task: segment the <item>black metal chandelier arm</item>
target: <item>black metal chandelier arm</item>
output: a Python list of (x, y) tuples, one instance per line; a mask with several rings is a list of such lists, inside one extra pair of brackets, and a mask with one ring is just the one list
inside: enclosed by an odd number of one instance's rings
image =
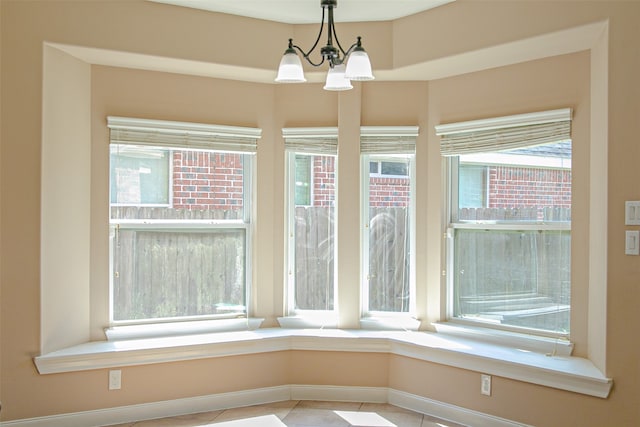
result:
[(359, 35), (356, 42), (352, 44), (346, 52), (343, 52), (346, 58), (356, 47), (361, 46), (361, 38)]
[(312, 53), (313, 49), (306, 53), (298, 46), (297, 45), (293, 45), (290, 47), (294, 48), (299, 51), (303, 58), (310, 64), (315, 67), (318, 67), (322, 65), (325, 61), (325, 57), (321, 57), (321, 61), (317, 63), (314, 63), (310, 58), (310, 54)]
[(325, 12), (325, 8), (322, 8), (322, 18), (320, 22), (320, 28), (319, 33), (312, 47), (306, 52), (297, 45), (293, 45), (311, 65), (316, 67), (322, 65), (324, 62), (324, 57), (321, 62), (317, 63), (317, 64), (312, 61), (309, 57), (314, 50), (317, 46), (320, 40), (323, 33), (324, 27)]
[(331, 30), (335, 39), (337, 45), (339, 49), (342, 53), (343, 55), (343, 59), (339, 61), (338, 65), (342, 63), (350, 51), (353, 47), (353, 45), (346, 53), (345, 51), (342, 47), (338, 39), (337, 33), (335, 27), (335, 21), (332, 20), (331, 25)]

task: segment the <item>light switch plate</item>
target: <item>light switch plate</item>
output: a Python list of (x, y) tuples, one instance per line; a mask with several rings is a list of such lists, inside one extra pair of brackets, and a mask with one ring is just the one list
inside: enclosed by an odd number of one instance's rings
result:
[(640, 231), (636, 230), (631, 231), (630, 229), (625, 232), (625, 255), (640, 255), (640, 246), (639, 242), (640, 236)]
[(640, 201), (625, 201), (625, 225), (640, 225)]

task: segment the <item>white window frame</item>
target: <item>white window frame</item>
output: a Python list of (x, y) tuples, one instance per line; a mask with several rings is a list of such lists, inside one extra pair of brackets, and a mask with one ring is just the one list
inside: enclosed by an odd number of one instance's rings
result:
[[(154, 230), (227, 229), (242, 229), (245, 235), (245, 306), (244, 315), (241, 320), (237, 313), (226, 315), (212, 315), (134, 320), (113, 320), (113, 274), (110, 272), (109, 289), (109, 326), (104, 330), (108, 339), (113, 340), (187, 333), (198, 331), (249, 329), (260, 325), (250, 318), (252, 275), (252, 259), (253, 223), (251, 219), (252, 207), (255, 202), (255, 195), (252, 190), (255, 173), (255, 153), (257, 149), (257, 140), (261, 134), (261, 129), (227, 126), (129, 118), (109, 116), (106, 120), (111, 133), (111, 144), (145, 145), (151, 147), (184, 150), (195, 149), (219, 152), (234, 153), (243, 155), (243, 194), (244, 198), (243, 218), (239, 220), (186, 220), (112, 219), (110, 214), (110, 247), (118, 229)], [(112, 250), (110, 250), (109, 271), (112, 272)]]
[[(285, 316), (277, 318), (281, 327), (302, 328), (336, 328), (338, 324), (338, 300), (337, 259), (334, 263), (333, 275), (334, 279), (334, 299), (333, 310), (319, 310), (297, 309), (295, 301), (295, 186), (295, 161), (296, 155), (321, 155), (334, 156), (336, 164), (335, 173), (335, 198), (334, 205), (336, 216), (333, 220), (337, 222), (338, 190), (337, 147), (338, 129), (334, 127), (324, 128), (283, 128), (282, 133), (285, 143), (285, 239), (285, 305), (284, 310)], [(333, 240), (335, 255), (337, 247), (337, 234)], [(312, 169), (310, 181), (314, 181)]]
[[(571, 230), (571, 222), (517, 224), (506, 222), (495, 222), (472, 224), (458, 221), (457, 202), (457, 180), (458, 156), (451, 155), (450, 148), (443, 143), (442, 153), (445, 157), (445, 167), (444, 193), (447, 201), (443, 207), (447, 223), (445, 231), (445, 255), (443, 259), (443, 268), (445, 287), (443, 303), (445, 307), (445, 322), (434, 324), (437, 331), (463, 336), (480, 337), (488, 342), (516, 343), (521, 347), (537, 351), (543, 349), (555, 354), (570, 355), (574, 346), (568, 340), (569, 336), (564, 334), (518, 327), (492, 324), (454, 317), (453, 300), (453, 257), (454, 253), (453, 240), (454, 229), (459, 229), (546, 230)], [(568, 108), (548, 111), (441, 125), (435, 127), (437, 136), (463, 134), (477, 132), (490, 132), (494, 130), (500, 132), (503, 128), (507, 129), (547, 123), (570, 123), (572, 110)], [(553, 167), (571, 167), (571, 161), (562, 163), (555, 162), (546, 166)], [(472, 142), (461, 149), (462, 152), (475, 152)], [(565, 129), (564, 132), (570, 132), (570, 124), (568, 124), (569, 130)], [(568, 136), (559, 140), (571, 138)]]
[(456, 230), (466, 229), (479, 230), (503, 230), (520, 231), (524, 230), (545, 231), (571, 231), (571, 221), (548, 222), (528, 221), (517, 222), (513, 221), (483, 221), (471, 222), (459, 220), (458, 211), (458, 179), (459, 158), (455, 155), (447, 159), (447, 189), (449, 209), (449, 220), (446, 232), (446, 252), (445, 256), (446, 264), (446, 321), (477, 327), (513, 332), (529, 334), (545, 337), (568, 339), (570, 334), (559, 333), (522, 327), (511, 326), (461, 318), (454, 315), (454, 253), (455, 249), (454, 242), (454, 235)]
[[(386, 126), (382, 127), (370, 126), (362, 126), (361, 130), (360, 179), (360, 204), (361, 208), (360, 221), (362, 225), (361, 238), (361, 305), (360, 326), (365, 329), (417, 330), (420, 325), (420, 321), (416, 319), (416, 259), (415, 255), (416, 237), (416, 173), (415, 166), (416, 162), (415, 143), (419, 130), (418, 126)], [(404, 179), (409, 179), (410, 196), (408, 212), (410, 218), (409, 229), (410, 243), (409, 264), (409, 287), (410, 299), (408, 312), (393, 312), (370, 310), (369, 305), (369, 247), (370, 243), (369, 228), (370, 221), (369, 214), (369, 195), (370, 175), (377, 178)], [(375, 160), (380, 160), (382, 155), (385, 159), (408, 159), (408, 175), (396, 176), (377, 174), (370, 174), (369, 163), (372, 156)]]

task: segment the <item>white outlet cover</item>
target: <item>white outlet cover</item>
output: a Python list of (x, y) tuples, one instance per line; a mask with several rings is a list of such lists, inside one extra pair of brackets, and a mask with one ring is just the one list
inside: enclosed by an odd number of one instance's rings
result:
[(109, 373), (109, 390), (119, 390), (121, 387), (121, 370), (110, 370)]
[(491, 376), (489, 375), (482, 374), (481, 377), (481, 394), (489, 396), (491, 395)]

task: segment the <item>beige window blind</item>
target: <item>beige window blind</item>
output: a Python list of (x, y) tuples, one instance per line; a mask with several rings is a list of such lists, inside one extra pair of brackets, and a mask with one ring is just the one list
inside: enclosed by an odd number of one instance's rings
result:
[(419, 128), (416, 126), (405, 126), (401, 127), (361, 127), (361, 133), (360, 150), (362, 154), (414, 154)]
[(335, 127), (328, 127), (324, 128), (285, 128), (282, 130), (285, 141), (285, 150), (290, 151), (295, 151), (313, 154), (336, 155), (338, 143), (338, 129)]
[(169, 121), (116, 117), (109, 116), (107, 120), (110, 131), (111, 143), (116, 144), (143, 145), (172, 148), (203, 149), (232, 152), (257, 152), (257, 141), (261, 135), (261, 129), (257, 128), (240, 127)]
[(437, 135), (441, 136), (441, 155), (446, 156), (455, 156), (465, 154), (502, 151), (570, 140), (571, 134), (571, 108), (555, 110), (455, 123), (438, 125), (435, 127)]

